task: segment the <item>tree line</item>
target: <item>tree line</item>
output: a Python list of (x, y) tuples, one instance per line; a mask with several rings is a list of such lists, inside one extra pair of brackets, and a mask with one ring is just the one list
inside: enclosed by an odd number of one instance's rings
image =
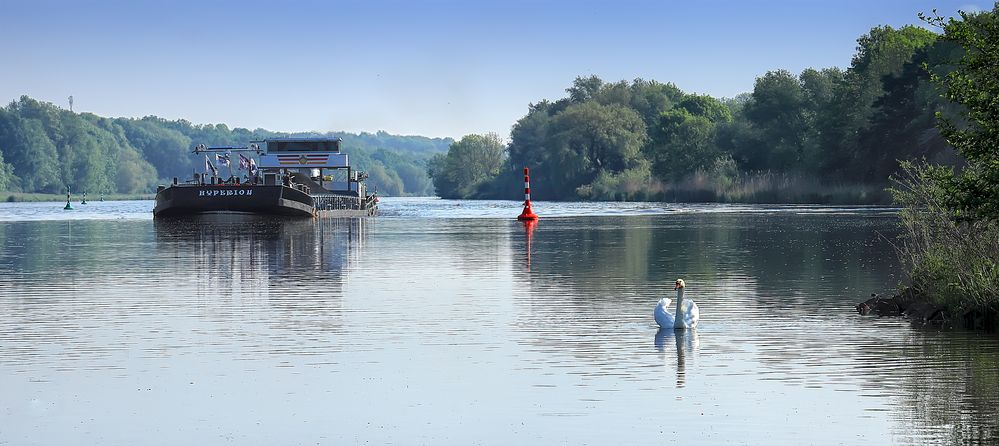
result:
[(958, 46), (926, 28), (877, 26), (859, 38), (849, 68), (807, 69), (797, 74), (778, 68), (757, 78), (752, 92), (728, 99), (685, 92), (673, 84), (641, 79), (608, 83), (596, 76), (578, 77), (566, 91), (566, 97), (529, 104), (527, 114), (513, 125), (508, 144), (503, 144), (496, 135), (469, 135), (451, 145), (447, 153), (433, 156), (427, 167), (438, 195), (447, 198), (517, 198), (520, 192), (519, 169), (531, 167), (535, 198), (555, 200), (651, 200), (865, 202), (884, 202), (890, 199), (884, 190), (890, 176), (899, 170), (898, 160), (924, 159), (951, 165), (961, 163), (935, 126), (935, 112), (952, 113), (956, 107), (942, 98), (940, 87), (929, 80), (932, 74), (946, 72)]
[(426, 173), (426, 162), (432, 155), (446, 151), (452, 139), (392, 135), (385, 132), (352, 134), (348, 133), (282, 133), (259, 129), (230, 128), (223, 124), (193, 124), (185, 120), (168, 120), (152, 116), (141, 118), (107, 118), (88, 113), (75, 113), (45, 102), (24, 96), (0, 109), (0, 190), (51, 193), (64, 193), (68, 187), (80, 192), (103, 193), (146, 193), (173, 177), (188, 177), (193, 171), (204, 171), (204, 159), (190, 154), (197, 144), (212, 146), (245, 146), (252, 140), (291, 136), (300, 137), (335, 136), (343, 139), (342, 149), (351, 157), (351, 165), (369, 173), (368, 186), (385, 195), (432, 195), (432, 184)]

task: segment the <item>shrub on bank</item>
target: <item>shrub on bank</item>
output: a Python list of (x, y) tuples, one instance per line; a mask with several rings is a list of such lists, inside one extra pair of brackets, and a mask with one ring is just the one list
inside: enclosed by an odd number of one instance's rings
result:
[(888, 204), (890, 196), (880, 186), (874, 185), (823, 182), (814, 177), (797, 174), (773, 172), (740, 173), (728, 176), (708, 171), (699, 171), (690, 177), (678, 183), (664, 187), (664, 199), (668, 201), (691, 201), (737, 203), (782, 203), (805, 204)]
[(942, 181), (949, 176), (950, 169), (926, 164), (903, 163), (902, 173), (895, 178), (895, 186), (890, 190), (895, 201), (902, 208), (899, 215), (903, 232), (897, 247), (900, 258), (909, 273), (910, 285), (928, 299), (945, 307), (955, 316), (965, 316), (971, 313), (994, 316), (999, 310), (999, 224), (990, 220), (963, 220), (955, 218), (947, 203), (947, 193)]

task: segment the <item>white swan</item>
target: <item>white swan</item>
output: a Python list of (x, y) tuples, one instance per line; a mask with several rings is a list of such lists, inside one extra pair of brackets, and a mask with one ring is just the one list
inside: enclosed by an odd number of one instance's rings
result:
[(677, 301), (676, 306), (675, 315), (668, 312), (671, 301), (671, 299), (665, 297), (660, 300), (654, 310), (654, 317), (656, 322), (661, 328), (672, 329), (680, 329), (693, 328), (697, 325), (699, 318), (699, 310), (696, 304), (692, 300), (683, 298), (685, 284), (683, 279), (677, 279), (675, 283), (676, 297)]

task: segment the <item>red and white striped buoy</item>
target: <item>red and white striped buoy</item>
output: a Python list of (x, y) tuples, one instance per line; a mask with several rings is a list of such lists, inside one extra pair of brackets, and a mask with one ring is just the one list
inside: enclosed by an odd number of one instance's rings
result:
[(524, 206), (522, 213), (518, 216), (518, 220), (524, 221), (535, 220), (539, 218), (533, 211), (531, 207), (530, 190), (529, 169), (525, 167), (524, 170), (525, 199)]

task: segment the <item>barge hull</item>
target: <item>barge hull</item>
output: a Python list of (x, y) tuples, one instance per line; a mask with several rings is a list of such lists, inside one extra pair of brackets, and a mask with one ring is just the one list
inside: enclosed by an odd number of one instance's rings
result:
[(165, 188), (157, 193), (155, 206), (153, 212), (155, 217), (164, 217), (203, 214), (232, 213), (247, 213), (310, 217), (315, 214), (311, 196), (292, 188), (278, 185), (271, 186), (259, 185), (199, 185), (191, 186), (183, 185)]

